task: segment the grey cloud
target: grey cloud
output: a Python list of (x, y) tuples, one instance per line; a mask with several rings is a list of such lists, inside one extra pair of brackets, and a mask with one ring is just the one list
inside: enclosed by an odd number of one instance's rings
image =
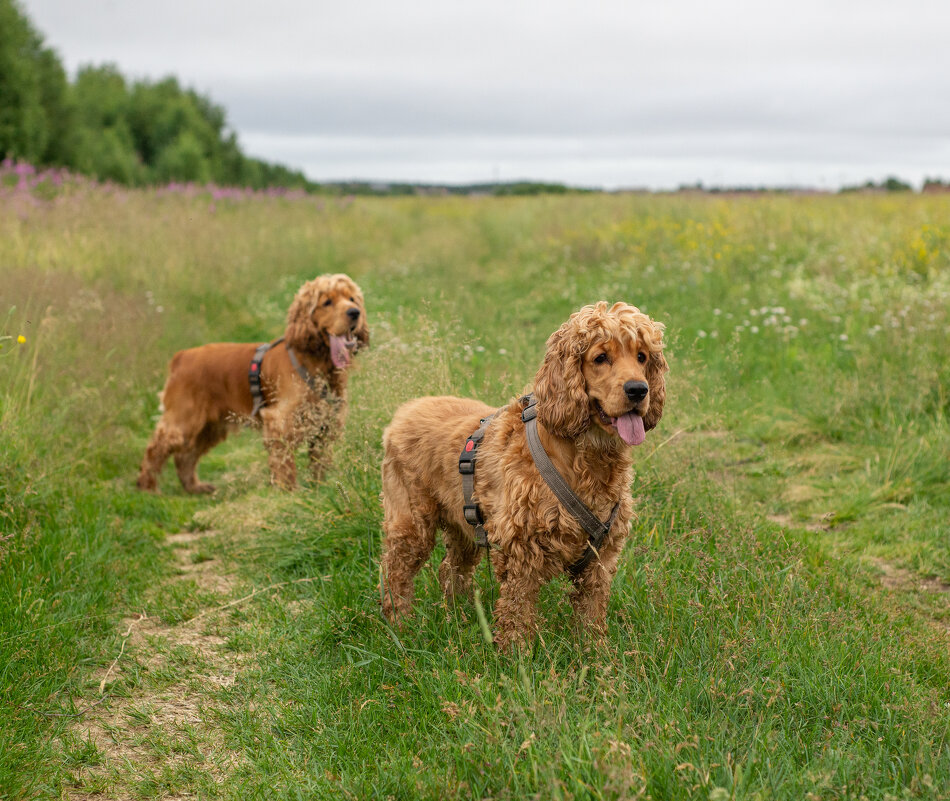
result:
[(231, 125), (255, 155), (304, 167), (312, 177), (394, 177), (462, 181), (527, 175), (582, 183), (671, 185), (681, 181), (794, 182), (861, 180), (900, 171), (908, 178), (950, 173), (950, 49), (946, 45), (950, 8), (945, 0), (790, 0), (764, 3), (751, 0), (673, 0), (652, 4), (621, 0), (486, 0), (468, 4), (429, 0), (349, 0), (345, 2), (186, 0), (25, 0), (25, 8), (71, 69), (84, 62), (115, 61), (128, 76), (156, 78), (172, 73), (226, 107)]
[[(623, 93), (612, 94), (597, 87), (528, 92), (515, 87), (486, 87), (482, 88), (423, 85), (386, 79), (315, 77), (302, 79), (219, 84), (218, 92), (236, 128), (289, 134), (374, 136), (437, 135), (622, 135), (631, 133), (757, 131), (763, 134), (789, 132), (843, 134), (872, 137), (902, 135), (917, 137), (945, 135), (950, 131), (950, 105), (923, 105), (896, 86), (883, 101), (881, 85), (817, 92), (811, 85), (764, 86), (751, 82), (712, 89), (704, 86), (672, 88), (666, 85), (638, 86), (632, 82)], [(950, 93), (950, 79), (943, 78), (942, 92)]]

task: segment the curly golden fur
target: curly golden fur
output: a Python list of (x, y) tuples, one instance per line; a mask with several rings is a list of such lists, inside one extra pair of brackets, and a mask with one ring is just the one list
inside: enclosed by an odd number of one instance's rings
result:
[[(261, 365), (261, 385), (265, 403), (259, 412), (273, 483), (289, 489), (296, 485), (295, 449), (304, 441), (308, 442), (311, 472), (318, 481), (329, 464), (331, 445), (342, 429), (346, 415), (346, 391), (351, 354), (369, 342), (364, 301), (360, 288), (345, 274), (324, 275), (304, 284), (297, 292), (288, 312), (284, 341), (266, 352)], [(178, 352), (171, 360), (168, 379), (161, 396), (163, 413), (147, 447), (137, 482), (140, 489), (156, 490), (158, 474), (169, 456), (173, 456), (182, 486), (189, 493), (213, 493), (214, 486), (199, 481), (196, 470), (199, 459), (237, 427), (250, 421), (253, 405), (248, 376), (257, 343), (214, 343)], [(312, 391), (294, 369), (286, 350), (289, 345), (305, 368), (327, 391)]]
[[(578, 310), (548, 340), (545, 356), (533, 383), (541, 441), (554, 464), (575, 492), (601, 520), (606, 520), (619, 502), (617, 518), (594, 561), (574, 577), (571, 598), (577, 620), (598, 634), (604, 630), (609, 589), (632, 516), (632, 444), (639, 444), (661, 418), (666, 397), (662, 326), (629, 304), (601, 302)], [(384, 615), (391, 621), (401, 621), (412, 609), (414, 577), (434, 549), (436, 529), (442, 529), (447, 551), (439, 569), (439, 581), (447, 599), (470, 594), (473, 574), (482, 556), (464, 516), (461, 481), (457, 468), (459, 452), (491, 408), (477, 401), (450, 397), (427, 397), (411, 401), (399, 408), (383, 435), (382, 496), (384, 509), (381, 599)], [(492, 563), (501, 586), (495, 612), (495, 644), (504, 651), (532, 639), (536, 624), (536, 603), (540, 587), (577, 561), (587, 549), (588, 536), (548, 488), (532, 460), (521, 417), (522, 401), (516, 398), (497, 412), (479, 448), (473, 495), (484, 516)]]

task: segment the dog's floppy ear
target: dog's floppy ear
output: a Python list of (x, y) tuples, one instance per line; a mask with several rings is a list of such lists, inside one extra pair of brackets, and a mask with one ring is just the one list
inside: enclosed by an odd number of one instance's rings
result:
[(649, 392), (650, 404), (649, 409), (643, 420), (645, 430), (650, 430), (656, 427), (662, 416), (666, 398), (665, 375), (669, 368), (662, 351), (657, 351), (650, 354), (647, 370), (647, 380), (650, 388)]
[(538, 422), (553, 433), (566, 438), (576, 438), (586, 430), (590, 424), (585, 380), (581, 368), (581, 362), (584, 346), (577, 336), (573, 323), (570, 319), (549, 337), (543, 362), (535, 377), (534, 392), (537, 399)]
[(650, 407), (643, 419), (645, 429), (650, 430), (656, 427), (662, 416), (666, 398), (665, 373), (670, 369), (662, 351), (663, 326), (651, 320), (652, 334), (650, 338), (655, 349), (651, 349), (646, 371), (649, 388)]
[(359, 350), (369, 346), (370, 336), (366, 318), (365, 309), (361, 316), (359, 325), (354, 333), (359, 343)]
[(364, 297), (361, 290), (352, 280), (347, 277), (353, 293), (353, 298), (357, 303), (360, 309), (361, 313), (359, 324), (354, 333), (359, 344), (359, 349), (368, 347), (370, 340), (370, 334), (368, 325)]
[(287, 324), (284, 335), (285, 343), (289, 346), (302, 351), (314, 353), (326, 347), (313, 320), (313, 315), (319, 296), (318, 280), (314, 280), (304, 284), (298, 291), (288, 311)]

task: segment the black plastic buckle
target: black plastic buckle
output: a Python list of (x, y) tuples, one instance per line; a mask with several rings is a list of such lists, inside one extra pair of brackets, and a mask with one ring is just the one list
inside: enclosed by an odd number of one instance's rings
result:
[(478, 505), (473, 503), (474, 504), (467, 504), (463, 506), (463, 514), (467, 523), (473, 526), (479, 525), (484, 522), (479, 509)]

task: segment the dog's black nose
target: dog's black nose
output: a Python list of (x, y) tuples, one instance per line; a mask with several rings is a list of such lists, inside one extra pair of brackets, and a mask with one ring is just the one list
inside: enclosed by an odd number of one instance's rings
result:
[(352, 321), (356, 321), (360, 316), (360, 311), (357, 307), (353, 307), (347, 310), (347, 315)]
[(629, 380), (623, 386), (624, 392), (631, 401), (636, 403), (641, 401), (647, 396), (649, 389), (648, 385), (645, 381)]

